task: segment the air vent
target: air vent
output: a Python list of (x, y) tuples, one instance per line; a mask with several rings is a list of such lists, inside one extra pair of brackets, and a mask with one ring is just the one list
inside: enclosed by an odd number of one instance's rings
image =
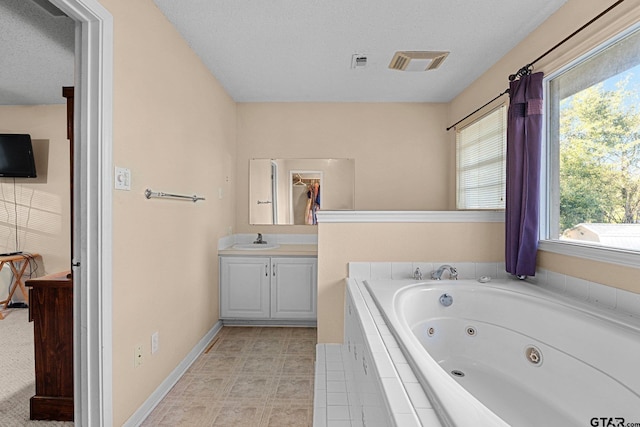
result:
[(435, 69), (439, 67), (449, 54), (449, 52), (443, 51), (397, 51), (389, 64), (389, 68), (402, 71), (426, 71)]
[(360, 54), (354, 54), (353, 56), (352, 54), (352, 59), (351, 68), (354, 69), (361, 69), (366, 67), (368, 59), (366, 55)]

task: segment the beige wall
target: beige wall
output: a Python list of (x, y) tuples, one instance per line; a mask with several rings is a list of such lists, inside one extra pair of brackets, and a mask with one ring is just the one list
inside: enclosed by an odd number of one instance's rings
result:
[(345, 280), (348, 274), (348, 263), (360, 261), (367, 262), (425, 262), (436, 261), (459, 262), (500, 262), (504, 260), (504, 223), (360, 223), (352, 224), (320, 223), (318, 237), (318, 339), (320, 343), (340, 343), (343, 339)]
[[(100, 0), (114, 16), (115, 35), (114, 100), (114, 164), (132, 169), (133, 191), (114, 193), (113, 316), (114, 425), (121, 425), (159, 385), (218, 319), (216, 241), (233, 227), (235, 232), (309, 233), (309, 226), (248, 226), (248, 167), (250, 158), (356, 158), (356, 210), (443, 210), (454, 204), (454, 135), (443, 128), (506, 88), (506, 77), (604, 8), (600, 0), (571, 0), (551, 20), (524, 42), (522, 53), (509, 55), (449, 104), (333, 104), (311, 103), (281, 104), (240, 104), (236, 106), (151, 1)], [(339, 342), (342, 334), (343, 284), (347, 261), (409, 261), (447, 258), (452, 261), (498, 261), (502, 259), (503, 224), (326, 224), (319, 227), (319, 337), (321, 342)], [(208, 200), (197, 203), (145, 199), (142, 194), (146, 186), (157, 190), (202, 194)], [(544, 255), (539, 263), (562, 271), (563, 263), (558, 257)], [(133, 368), (133, 349), (138, 343), (144, 346), (144, 364)], [(150, 355), (150, 334), (160, 332), (160, 353)], [(629, 0), (618, 15), (626, 19), (638, 0)], [(579, 260), (574, 271), (589, 267)], [(220, 187), (225, 197), (217, 198)], [(610, 19), (600, 26), (611, 26)]]
[[(611, 5), (615, 1), (589, 0), (570, 0), (527, 38), (450, 103), (449, 119), (452, 123), (459, 119), (494, 97), (508, 86), (508, 76), (536, 58)], [(535, 65), (535, 71), (541, 71), (548, 74), (560, 68), (565, 64), (585, 53), (640, 19), (640, 0), (627, 0), (597, 22)], [(547, 253), (539, 251), (538, 266), (553, 271), (570, 275), (640, 293), (640, 287), (637, 283), (640, 267), (638, 269)], [(455, 194), (455, 148), (452, 143), (449, 158), (450, 194)], [(450, 139), (455, 140), (454, 132), (451, 132)], [(507, 101), (504, 97), (495, 103)]]
[[(24, 106), (0, 106), (0, 133), (26, 133), (31, 135), (36, 159), (37, 178), (16, 178), (15, 196), (18, 201), (17, 209), (19, 250), (41, 254), (44, 271), (36, 271), (36, 276), (70, 269), (70, 193), (69, 142), (66, 138), (66, 104), (56, 105)], [(13, 178), (1, 178), (0, 183), (0, 253), (15, 251), (15, 211)], [(65, 102), (60, 88), (61, 102)]]
[[(344, 298), (344, 279), (347, 274), (347, 262), (352, 261), (415, 261), (435, 259), (448, 259), (463, 261), (503, 261), (504, 224), (320, 224), (319, 229), (319, 261), (318, 332), (320, 342), (341, 342)], [(486, 73), (473, 83), (448, 105), (447, 123), (434, 124), (435, 130), (446, 127), (506, 89), (509, 75), (535, 58), (606, 8), (600, 0), (569, 0), (566, 5)], [(640, 0), (630, 0), (561, 49), (536, 65), (536, 71), (551, 72), (640, 18)], [(640, 293), (640, 288), (633, 279), (639, 274), (637, 269), (540, 252), (538, 263), (540, 267)], [(444, 165), (446, 178), (438, 174), (438, 182), (448, 185), (447, 191), (439, 196), (437, 207), (404, 207), (412, 193), (399, 190), (397, 199), (387, 198), (387, 193), (380, 193), (384, 204), (388, 203), (387, 209), (455, 209), (455, 131), (434, 133), (429, 139), (432, 146), (445, 148), (446, 152), (419, 152), (420, 159), (440, 168)], [(356, 196), (357, 209), (381, 209), (377, 207), (359, 205), (362, 186), (361, 181)], [(376, 150), (380, 159), (394, 153), (381, 144)], [(415, 199), (421, 199), (425, 193), (429, 194), (433, 184), (428, 180), (430, 186)], [(385, 181), (396, 174), (387, 173), (377, 178)], [(493, 103), (497, 105), (506, 101), (505, 97)], [(396, 186), (402, 181), (391, 178)]]
[(447, 109), (446, 104), (392, 103), (379, 104), (353, 103), (238, 103), (237, 178), (237, 232), (244, 233), (262, 232), (269, 233), (316, 233), (315, 227), (305, 226), (250, 226), (248, 219), (249, 158), (355, 158), (355, 209), (360, 210), (445, 210), (448, 202), (448, 166), (446, 161), (449, 150), (445, 129)]
[[(113, 191), (113, 389), (114, 425), (122, 425), (196, 345), (218, 320), (218, 280), (217, 241), (235, 222), (235, 204), (233, 184), (235, 180), (236, 105), (151, 0), (100, 0), (114, 17), (114, 106), (113, 153), (114, 165), (130, 168), (132, 177), (132, 191)], [(197, 203), (163, 199), (145, 199), (143, 193), (146, 187), (159, 191), (202, 195), (207, 200)], [(143, 365), (134, 369), (134, 347), (140, 343), (143, 347)], [(158, 331), (160, 351), (150, 354), (150, 336)], [(218, 198), (218, 188), (223, 190), (223, 199)]]

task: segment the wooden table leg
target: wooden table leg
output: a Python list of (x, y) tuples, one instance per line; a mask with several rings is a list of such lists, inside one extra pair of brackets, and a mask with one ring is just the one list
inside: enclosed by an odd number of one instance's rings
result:
[(5, 308), (7, 308), (17, 288), (20, 287), (22, 293), (28, 305), (28, 293), (22, 280), (23, 275), (29, 262), (29, 261), (26, 257), (19, 271), (16, 268), (13, 261), (9, 261), (9, 265), (14, 275), (14, 282), (12, 286), (7, 300), (5, 303)]
[[(5, 304), (5, 309), (6, 307), (6, 305), (10, 299), (9, 297), (8, 299), (4, 301), (0, 301), (0, 305)], [(0, 272), (4, 266), (5, 262), (6, 261), (0, 261)], [(5, 318), (1, 311), (0, 312), (0, 320), (2, 320)], [(9, 290), (11, 287), (11, 282), (9, 285)]]

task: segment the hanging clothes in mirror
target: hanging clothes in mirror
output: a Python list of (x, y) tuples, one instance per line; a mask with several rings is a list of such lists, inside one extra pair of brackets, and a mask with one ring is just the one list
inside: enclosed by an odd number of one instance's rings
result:
[(307, 204), (305, 214), (305, 223), (309, 225), (317, 225), (317, 217), (316, 213), (320, 208), (320, 186), (317, 180), (308, 185), (307, 194)]

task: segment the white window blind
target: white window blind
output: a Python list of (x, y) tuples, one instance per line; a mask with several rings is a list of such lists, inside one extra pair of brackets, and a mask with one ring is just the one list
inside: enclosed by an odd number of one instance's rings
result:
[(506, 109), (504, 105), (493, 110), (474, 122), (458, 130), (456, 135), (457, 171), (457, 209), (505, 209), (506, 155)]

